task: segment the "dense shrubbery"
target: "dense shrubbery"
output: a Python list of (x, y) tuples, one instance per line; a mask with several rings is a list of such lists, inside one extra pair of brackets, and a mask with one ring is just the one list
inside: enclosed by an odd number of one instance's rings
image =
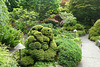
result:
[(58, 54), (58, 63), (65, 66), (72, 67), (70, 66), (75, 66), (80, 62), (82, 58), (82, 54), (80, 46), (73, 41), (69, 39), (70, 40), (66, 39), (68, 40), (64, 39), (60, 39), (59, 41), (56, 41), (57, 43), (58, 46), (59, 44), (58, 48), (57, 48), (59, 53)]
[[(29, 10), (33, 10), (38, 13), (39, 13), (39, 20), (42, 20), (49, 17), (51, 15), (49, 14), (57, 13), (58, 10), (57, 9), (59, 8), (60, 4), (58, 4), (62, 1), (60, 0), (28, 0), (30, 1), (24, 0), (20, 0), (19, 3), (22, 7), (23, 5), (23, 8), (25, 8)], [(38, 7), (38, 8), (37, 9), (37, 7)]]
[[(37, 26), (33, 26), (29, 32), (28, 35), (29, 36), (25, 42), (26, 49), (22, 51), (22, 55), (23, 59), (22, 59), (24, 66), (25, 66), (29, 65), (34, 64), (33, 60), (36, 62), (37, 61), (54, 61), (55, 59), (57, 46), (54, 40), (53, 39), (53, 34), (51, 29), (47, 27), (44, 27), (40, 25), (35, 25)], [(30, 59), (30, 62), (25, 60), (28, 58), (27, 57), (32, 59), (31, 61)], [(28, 57), (29, 56), (31, 57)]]
[[(100, 3), (99, 5), (100, 1), (90, 0), (86, 1), (88, 0), (70, 0), (69, 4), (69, 8), (67, 9), (71, 10), (69, 11), (73, 13), (76, 18), (77, 16), (77, 20), (81, 22), (79, 23), (90, 26), (93, 25), (96, 20), (100, 18), (100, 12), (99, 14), (100, 10), (100, 7), (99, 9)], [(84, 3), (84, 4), (83, 5), (83, 3)]]
[(17, 67), (17, 65), (18, 65), (16, 60), (13, 58), (12, 57), (8, 52), (7, 47), (3, 44), (0, 43), (0, 67)]
[(94, 25), (94, 26), (89, 29), (89, 36), (90, 40), (91, 40), (95, 41), (100, 39), (100, 19), (96, 21)]
[(11, 25), (17, 29), (20, 29), (22, 32), (27, 33), (32, 26), (37, 22), (38, 13), (37, 13), (33, 11), (29, 11), (25, 10), (24, 11), (22, 7), (18, 8), (14, 8), (12, 12), (10, 12), (10, 24), (13, 24)]
[(2, 11), (0, 13), (1, 13), (0, 20), (0, 42), (5, 43), (7, 45), (11, 45), (9, 46), (14, 47), (16, 44), (17, 46), (17, 42), (18, 43), (20, 38), (21, 32), (15, 29), (8, 25), (8, 21), (9, 23), (8, 18), (8, 13), (5, 5), (3, 1), (1, 1), (2, 5), (2, 9), (1, 7)]

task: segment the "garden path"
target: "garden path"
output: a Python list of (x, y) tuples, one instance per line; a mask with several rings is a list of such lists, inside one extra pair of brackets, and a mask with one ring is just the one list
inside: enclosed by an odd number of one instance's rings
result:
[(79, 38), (81, 38), (83, 43), (82, 44), (82, 59), (80, 63), (79, 62), (78, 66), (75, 67), (100, 67), (100, 50), (95, 44), (95, 42), (90, 41), (88, 38), (88, 34), (86, 35)]

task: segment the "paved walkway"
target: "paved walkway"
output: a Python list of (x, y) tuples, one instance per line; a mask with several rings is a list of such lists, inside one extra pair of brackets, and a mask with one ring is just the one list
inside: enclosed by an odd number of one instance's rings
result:
[(83, 43), (82, 44), (82, 61), (78, 64), (79, 65), (75, 67), (100, 67), (100, 49), (96, 46), (94, 42), (93, 42), (88, 39), (88, 35), (84, 35), (86, 36), (80, 37), (81, 38)]

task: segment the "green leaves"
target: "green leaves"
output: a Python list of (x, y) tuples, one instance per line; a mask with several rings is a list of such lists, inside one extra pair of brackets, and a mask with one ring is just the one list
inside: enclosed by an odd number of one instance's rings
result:
[(58, 0), (29, 0), (27, 3), (27, 0), (20, 0), (20, 4), (19, 2), (20, 6), (23, 6), (24, 9), (26, 9), (30, 10), (28, 9), (33, 10), (38, 13), (39, 13), (39, 20), (42, 20), (48, 17), (50, 14), (49, 12), (53, 12), (58, 10), (57, 9), (60, 5), (58, 4), (62, 1)]

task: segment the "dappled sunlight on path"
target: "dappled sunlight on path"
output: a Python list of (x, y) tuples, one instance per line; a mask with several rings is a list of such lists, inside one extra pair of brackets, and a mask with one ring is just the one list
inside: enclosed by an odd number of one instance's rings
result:
[(82, 61), (78, 64), (79, 65), (75, 67), (100, 67), (100, 50), (95, 44), (95, 42), (93, 42), (88, 39), (88, 35), (84, 35), (86, 36), (79, 37), (81, 38), (83, 43), (82, 44)]

